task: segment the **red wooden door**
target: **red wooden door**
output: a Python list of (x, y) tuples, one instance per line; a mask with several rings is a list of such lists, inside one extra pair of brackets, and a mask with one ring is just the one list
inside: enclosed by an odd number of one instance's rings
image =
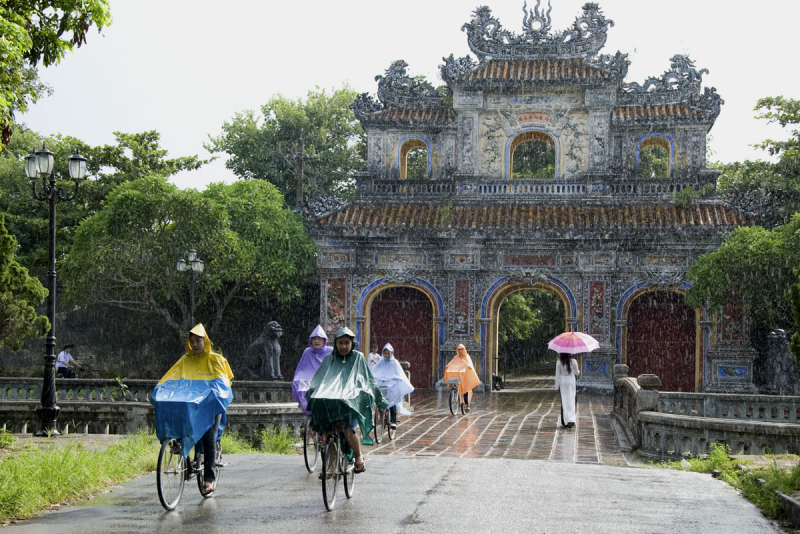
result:
[(411, 381), (415, 388), (431, 388), (433, 340), (433, 311), (431, 303), (421, 291), (405, 287), (393, 287), (383, 291), (373, 300), (370, 311), (370, 343), (378, 346), (380, 351), (386, 343), (391, 343), (395, 351), (395, 357), (399, 360), (404, 360), (410, 363)]
[(661, 380), (661, 391), (680, 391), (691, 392), (695, 390), (695, 350), (696, 344), (695, 311), (684, 303), (684, 296), (678, 293), (666, 291), (657, 291), (644, 294), (637, 298), (630, 306), (628, 317), (627, 342), (627, 360), (629, 368), (629, 375), (635, 377), (645, 373), (656, 374)]

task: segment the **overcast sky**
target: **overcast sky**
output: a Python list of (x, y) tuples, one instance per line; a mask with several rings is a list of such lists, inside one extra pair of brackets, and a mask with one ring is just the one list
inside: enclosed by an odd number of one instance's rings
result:
[[(20, 118), (31, 128), (44, 134), (66, 133), (94, 145), (113, 143), (113, 131), (134, 132), (157, 129), (170, 156), (208, 156), (202, 144), (238, 111), (257, 109), (276, 93), (296, 100), (317, 86), (331, 90), (347, 83), (359, 92), (376, 93), (375, 75), (383, 73), (393, 60), (405, 59), (410, 76), (423, 74), (436, 85), (442, 84), (438, 71), (443, 56), (471, 54), (462, 27), (480, 1), (405, 0), (401, 3), (352, 0), (329, 1), (110, 0), (114, 23), (101, 33), (89, 33), (88, 43), (67, 57), (59, 66), (40, 70), (41, 79), (54, 88), (54, 95), (41, 100)], [(726, 162), (747, 159), (766, 159), (766, 154), (749, 146), (768, 137), (785, 138), (788, 133), (754, 118), (755, 101), (764, 96), (800, 97), (800, 70), (796, 66), (797, 30), (794, 25), (800, 18), (800, 2), (793, 0), (765, 0), (745, 3), (720, 0), (673, 0), (669, 2), (647, 2), (640, 0), (607, 0), (598, 2), (606, 17), (615, 22), (602, 53), (627, 52), (631, 63), (626, 81), (639, 83), (668, 69), (673, 54), (689, 54), (699, 68), (710, 69), (702, 84), (715, 87), (725, 102), (711, 134), (715, 158)], [(210, 182), (236, 180), (220, 159), (197, 171), (180, 173), (172, 181), (181, 187), (203, 188)], [(507, 30), (522, 33), (522, 0), (483, 0)], [(585, 0), (552, 0), (552, 30), (565, 30), (580, 13)]]

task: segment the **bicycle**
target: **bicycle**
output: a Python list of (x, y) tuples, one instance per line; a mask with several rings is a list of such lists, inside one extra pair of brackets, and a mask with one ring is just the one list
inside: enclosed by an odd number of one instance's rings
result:
[(210, 497), (217, 486), (220, 474), (220, 469), (224, 466), (221, 461), (221, 451), (220, 442), (216, 441), (215, 452), (215, 464), (214, 468), (215, 476), (211, 493), (203, 495), (204, 481), (203, 455), (195, 449), (194, 458), (188, 461), (182, 454), (182, 444), (180, 439), (169, 438), (162, 442), (157, 464), (157, 486), (159, 499), (163, 507), (168, 511), (175, 510), (182, 496), (185, 482), (193, 476), (196, 476), (199, 491), (204, 498)]
[(447, 384), (449, 385), (449, 408), (452, 415), (456, 415), (456, 412), (460, 409), (461, 413), (464, 414), (465, 410), (462, 396), (460, 395), (458, 386), (462, 383), (460, 377), (455, 377), (447, 380)]
[(325, 439), (325, 446), (322, 452), (322, 491), (324, 504), (327, 510), (332, 511), (335, 505), (337, 486), (340, 478), (344, 478), (344, 486), (345, 494), (348, 499), (353, 497), (355, 476), (354, 464), (349, 458), (343, 446), (347, 444), (344, 436), (342, 422), (336, 422), (334, 431)]
[[(374, 411), (374, 425), (373, 430), (375, 438), (375, 442), (379, 444), (381, 443), (384, 430), (386, 431), (390, 441), (393, 440), (395, 429), (391, 427), (390, 410), (389, 408), (382, 410), (378, 409), (376, 404)], [(388, 386), (378, 386), (384, 398), (388, 398)]]
[(311, 473), (315, 470), (320, 452), (320, 435), (312, 429), (310, 425), (310, 417), (306, 417), (306, 420), (303, 437), (303, 448), (305, 464), (308, 472)]

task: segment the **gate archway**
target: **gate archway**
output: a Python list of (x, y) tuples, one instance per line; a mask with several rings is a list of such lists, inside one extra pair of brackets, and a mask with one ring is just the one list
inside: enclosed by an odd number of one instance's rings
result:
[(368, 305), (368, 344), (377, 344), (380, 350), (387, 343), (392, 343), (397, 359), (408, 361), (411, 365), (410, 369), (412, 385), (416, 388), (431, 388), (434, 368), (435, 331), (434, 326), (434, 307), (428, 296), (421, 289), (405, 286), (390, 286), (377, 293)]
[(625, 362), (629, 367), (629, 375), (633, 377), (648, 373), (657, 375), (661, 380), (661, 391), (696, 391), (699, 373), (698, 368), (698, 312), (685, 304), (683, 293), (667, 290), (654, 290), (641, 293), (633, 299), (628, 308), (625, 332)]
[(545, 290), (554, 292), (561, 300), (565, 311), (564, 324), (564, 330), (571, 330), (570, 323), (577, 314), (575, 297), (564, 283), (552, 277), (546, 277), (542, 280), (534, 282), (533, 281), (517, 280), (506, 277), (496, 282), (489, 288), (484, 297), (481, 310), (481, 341), (483, 357), (479, 366), (481, 371), (480, 376), (483, 383), (491, 385), (491, 373), (497, 373), (499, 362), (498, 358), (499, 338), (498, 334), (500, 309), (504, 300), (512, 293), (523, 290)]

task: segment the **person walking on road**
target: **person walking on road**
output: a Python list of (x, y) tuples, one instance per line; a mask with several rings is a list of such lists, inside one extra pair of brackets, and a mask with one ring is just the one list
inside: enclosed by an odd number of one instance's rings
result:
[(367, 357), (367, 361), (369, 369), (372, 370), (375, 366), (375, 365), (381, 361), (381, 356), (378, 352), (378, 345), (373, 343), (370, 351)]
[(575, 426), (576, 418), (576, 380), (580, 375), (579, 367), (576, 359), (569, 354), (563, 353), (559, 355), (559, 359), (556, 364), (555, 390), (560, 391), (562, 410), (562, 425), (571, 428)]

